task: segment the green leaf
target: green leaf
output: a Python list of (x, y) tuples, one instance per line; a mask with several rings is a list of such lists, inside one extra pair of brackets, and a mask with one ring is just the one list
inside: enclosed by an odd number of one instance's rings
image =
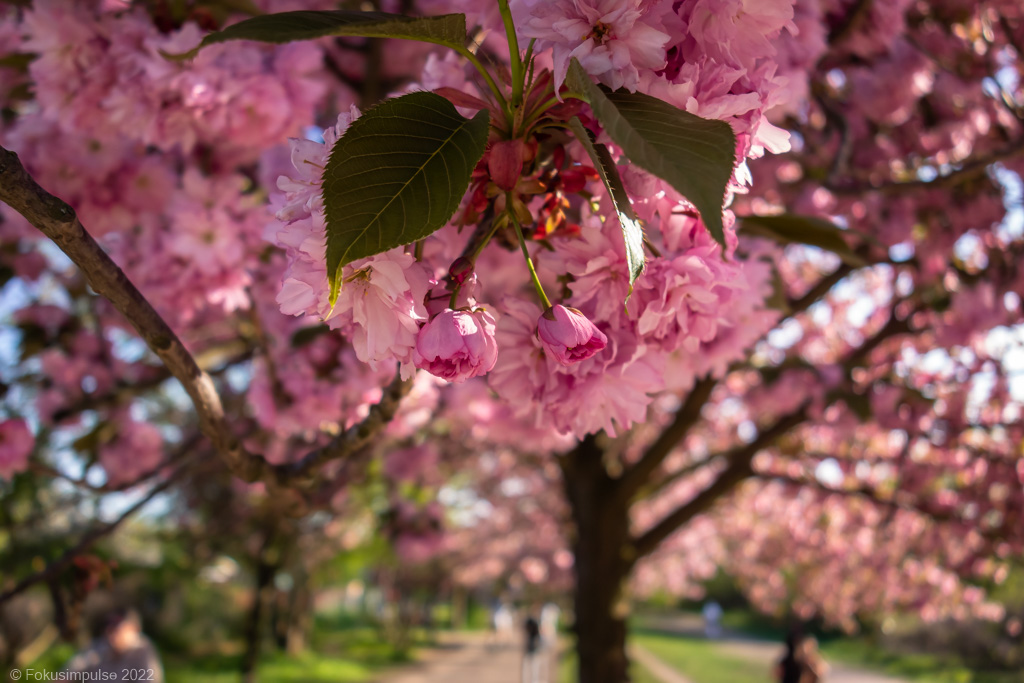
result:
[(611, 155), (606, 146), (593, 140), (591, 134), (577, 117), (573, 117), (568, 123), (576, 138), (583, 146), (595, 164), (596, 169), (609, 193), (613, 206), (624, 236), (629, 274), (629, 293), (626, 299), (627, 303), (632, 292), (634, 283), (643, 271), (645, 266), (645, 257), (643, 243), (643, 230), (631, 206), (630, 201)]
[(332, 306), (340, 290), (343, 266), (353, 261), (422, 239), (444, 226), (455, 212), (470, 183), (472, 172), (485, 150), (489, 129), (489, 115), (485, 109), (470, 119), (463, 118), (448, 100), (431, 92), (414, 92), (382, 103), (356, 119), (334, 146), (323, 175), (323, 193), (327, 224), (327, 267), (330, 284), (330, 299)]
[(415, 17), (377, 12), (338, 11), (297, 11), (255, 16), (205, 36), (199, 45), (191, 51), (180, 54), (163, 54), (167, 58), (179, 61), (192, 58), (203, 48), (209, 45), (234, 40), (253, 40), (272, 43), (283, 43), (334, 36), (408, 39), (443, 45), (463, 50), (467, 39), (464, 14), (451, 14), (428, 17)]
[(595, 84), (574, 58), (570, 64), (566, 81), (571, 90), (584, 96), (604, 129), (631, 162), (665, 180), (695, 206), (713, 238), (724, 246), (722, 214), (726, 188), (735, 164), (735, 134), (726, 122), (701, 118), (648, 95), (620, 90), (612, 92)]
[(844, 234), (850, 234), (829, 221), (817, 217), (794, 214), (783, 214), (770, 216), (759, 216), (751, 215), (739, 217), (741, 232), (770, 239), (783, 244), (798, 243), (814, 246), (834, 253), (850, 266), (857, 267), (867, 266), (867, 262), (852, 249), (844, 238)]

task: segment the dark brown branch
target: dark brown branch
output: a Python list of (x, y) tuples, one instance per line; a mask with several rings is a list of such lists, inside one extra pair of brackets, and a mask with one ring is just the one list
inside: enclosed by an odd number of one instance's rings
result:
[[(729, 465), (711, 485), (688, 502), (667, 515), (635, 540), (635, 546), (638, 557), (648, 554), (680, 527), (712, 506), (717, 499), (732, 491), (739, 483), (753, 475), (752, 462), (755, 455), (761, 450), (771, 445), (780, 437), (806, 419), (808, 405), (804, 404), (800, 409), (781, 418), (749, 444), (737, 447), (724, 454)], [(909, 319), (899, 319), (893, 313), (887, 322), (878, 332), (849, 354), (843, 364), (847, 372), (868, 358), (871, 352), (887, 339), (909, 331)]]
[(787, 318), (806, 310), (812, 305), (823, 298), (832, 288), (847, 275), (856, 270), (853, 266), (843, 263), (835, 270), (824, 276), (806, 293), (801, 297), (787, 300), (789, 311)]
[(669, 473), (655, 482), (649, 487), (644, 490), (644, 498), (652, 498), (658, 495), (672, 484), (684, 478), (693, 474), (714, 462), (721, 456), (716, 453), (701, 459), (688, 463), (680, 468)]
[[(878, 491), (866, 485), (854, 487), (837, 488), (828, 486), (823, 482), (813, 479), (765, 473), (757, 473), (756, 477), (768, 482), (777, 481), (812, 489), (824, 494), (854, 497), (888, 508), (894, 512), (903, 511), (919, 514), (935, 522), (961, 522), (968, 521), (952, 510), (935, 509), (919, 499), (909, 500), (905, 497), (901, 500), (893, 497), (881, 496)], [(982, 529), (978, 528), (978, 533), (985, 537), (993, 537), (996, 532), (996, 528)]]
[(729, 464), (713, 483), (689, 501), (676, 509), (633, 541), (637, 557), (641, 557), (650, 553), (681, 526), (708, 509), (717, 501), (730, 492), (741, 482), (754, 474), (752, 463), (754, 456), (759, 452), (775, 443), (778, 439), (807, 418), (807, 408), (806, 404), (799, 409), (781, 418), (770, 427), (760, 432), (756, 438), (748, 444), (732, 449), (723, 455)]
[(829, 190), (842, 195), (858, 195), (868, 192), (875, 191), (890, 195), (916, 190), (950, 188), (981, 176), (994, 164), (1012, 159), (1024, 153), (1024, 140), (1018, 140), (1012, 144), (983, 157), (967, 161), (957, 169), (930, 180), (920, 180), (890, 181), (879, 184), (855, 181), (848, 183), (825, 185)]
[(273, 466), (263, 456), (245, 451), (226, 419), (221, 399), (210, 376), (202, 370), (174, 332), (124, 273), (83, 227), (71, 206), (47, 192), (36, 183), (14, 153), (0, 147), (0, 198), (49, 238), (80, 268), (90, 286), (99, 294), (108, 299), (129, 322), (187, 392), (197, 413), (202, 433), (208, 437), (233, 474), (246, 481), (263, 481), (273, 485), (286, 485), (300, 479), (308, 482), (311, 469), (365, 447), (372, 437), (394, 416), (400, 400), (411, 387), (411, 382), (397, 379), (387, 388), (380, 404), (371, 407), (369, 416), (360, 424), (342, 433), (323, 448), (311, 452), (296, 465)]
[(80, 268), (90, 286), (99, 294), (108, 299), (133, 327), (188, 393), (198, 415), (201, 429), (223, 456), (232, 473), (249, 482), (269, 478), (271, 467), (265, 459), (245, 453), (226, 421), (221, 400), (211, 378), (203, 372), (175, 333), (117, 265), (86, 231), (70, 206), (42, 189), (28, 173), (14, 153), (0, 147), (0, 198), (49, 238)]
[(618, 493), (626, 499), (632, 498), (644, 485), (677, 445), (682, 442), (688, 432), (700, 420), (702, 407), (707, 403), (716, 384), (716, 379), (708, 377), (697, 381), (678, 410), (673, 421), (647, 450), (638, 462), (624, 472), (619, 481)]
[(860, 365), (867, 363), (871, 353), (889, 338), (911, 331), (910, 320), (912, 314), (903, 319), (897, 318), (894, 312), (899, 302), (895, 302), (893, 306), (893, 312), (883, 327), (863, 343), (844, 360), (844, 367), (848, 370)]
[(327, 462), (357, 453), (367, 447), (373, 439), (396, 414), (402, 400), (412, 387), (412, 380), (403, 380), (399, 373), (389, 386), (385, 388), (380, 402), (371, 406), (367, 417), (350, 429), (344, 431), (322, 448), (312, 451), (296, 463), (280, 466), (275, 470), (279, 481), (305, 485), (311, 484), (319, 468)]
[(836, 45), (840, 43), (844, 40), (856, 30), (864, 20), (872, 5), (872, 0), (856, 0), (856, 2), (843, 19), (841, 23), (834, 27), (830, 32), (827, 39), (829, 45)]
[(70, 476), (46, 464), (33, 462), (29, 466), (33, 471), (50, 477), (63, 479), (76, 487), (100, 494), (123, 492), (141, 485), (193, 453), (202, 438), (197, 433), (179, 445), (173, 454), (161, 461), (161, 463), (131, 481), (122, 484), (112, 485), (108, 482), (100, 485), (91, 484), (84, 478), (78, 479)]
[[(87, 395), (54, 412), (52, 422), (58, 423), (88, 410), (95, 410), (115, 406), (123, 400), (125, 394), (136, 395), (158, 387), (172, 376), (166, 366), (147, 366), (147, 371), (153, 374), (134, 383), (117, 382), (110, 391), (101, 395)], [(239, 354), (227, 359), (219, 367), (207, 369), (208, 374), (212, 377), (220, 376), (233, 366), (251, 359), (253, 350), (247, 349)], [(204, 362), (203, 358), (204, 354), (199, 354), (195, 359), (201, 368), (209, 368), (209, 361)]]
[[(676, 414), (675, 419), (649, 448), (637, 463), (622, 475), (617, 493), (627, 499), (635, 496), (662, 462), (681, 441), (692, 427), (699, 421), (701, 409), (708, 400), (717, 380), (709, 377), (697, 382)], [(824, 276), (804, 295), (788, 302), (789, 311), (783, 320), (789, 319), (802, 312), (821, 299), (841, 280), (856, 269), (844, 262), (832, 272)], [(671, 475), (673, 479), (679, 478)]]

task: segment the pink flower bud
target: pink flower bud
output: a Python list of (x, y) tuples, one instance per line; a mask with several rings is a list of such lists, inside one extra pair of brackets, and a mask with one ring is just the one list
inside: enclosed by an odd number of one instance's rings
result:
[(449, 271), (449, 275), (454, 282), (461, 285), (474, 271), (474, 263), (467, 258), (459, 256), (450, 266)]
[(538, 319), (538, 335), (546, 350), (550, 352), (559, 363), (567, 366), (589, 358), (607, 346), (607, 337), (588, 319), (580, 311), (560, 305), (556, 305), (547, 309)]
[(482, 309), (471, 311), (447, 309), (436, 316), (419, 330), (413, 355), (415, 366), (449, 381), (460, 383), (467, 379), (485, 374), (494, 367), (497, 357), (497, 344), (494, 337), (495, 325), (493, 317)]
[(506, 140), (493, 143), (488, 158), (488, 168), (492, 181), (500, 188), (507, 191), (512, 190), (516, 185), (522, 173), (524, 155), (529, 154), (522, 140)]

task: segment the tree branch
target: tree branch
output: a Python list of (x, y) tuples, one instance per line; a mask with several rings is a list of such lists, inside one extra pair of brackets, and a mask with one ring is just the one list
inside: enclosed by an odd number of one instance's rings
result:
[[(875, 504), (890, 508), (893, 512), (902, 510), (919, 514), (935, 522), (962, 522), (967, 521), (953, 510), (933, 509), (919, 499), (911, 500), (880, 496), (878, 491), (866, 485), (861, 485), (856, 487), (836, 488), (828, 486), (821, 481), (785, 475), (758, 473), (756, 477), (765, 481), (779, 481), (788, 484), (813, 489), (827, 495), (835, 495), (861, 498)], [(985, 529), (977, 528), (976, 530), (982, 537), (993, 538), (1003, 526)], [(971, 520), (973, 525), (977, 520)]]
[(110, 301), (129, 322), (187, 392), (199, 417), (200, 429), (211, 441), (232, 474), (248, 482), (263, 481), (271, 485), (286, 485), (300, 479), (308, 482), (310, 470), (329, 460), (339, 458), (366, 446), (372, 436), (395, 415), (400, 399), (411, 389), (411, 381), (396, 380), (387, 388), (380, 404), (371, 407), (369, 416), (361, 423), (339, 435), (323, 448), (309, 453), (296, 465), (272, 465), (263, 456), (245, 451), (226, 419), (221, 399), (210, 376), (202, 370), (174, 332), (125, 274), (84, 228), (70, 206), (47, 192), (35, 182), (14, 153), (0, 146), (0, 200), (9, 205), (55, 243), (79, 268), (92, 288)]
[(187, 392), (198, 414), (201, 429), (224, 458), (232, 473), (249, 482), (269, 477), (272, 468), (266, 460), (245, 453), (226, 421), (221, 400), (210, 377), (202, 370), (174, 332), (117, 265), (86, 231), (70, 206), (42, 189), (28, 173), (15, 153), (0, 147), (0, 198), (49, 238), (81, 269), (89, 285), (99, 294), (107, 298), (135, 329)]
[(678, 410), (672, 423), (664, 430), (653, 444), (648, 448), (639, 461), (625, 471), (619, 480), (618, 494), (628, 501), (637, 493), (678, 444), (683, 440), (691, 428), (700, 420), (702, 408), (709, 399), (713, 390), (717, 383), (716, 379), (708, 377), (697, 381)]
[(841, 22), (831, 30), (827, 38), (828, 45), (836, 45), (844, 40), (858, 28), (870, 10), (872, 4), (872, 0), (856, 0), (855, 4), (847, 13)]
[(779, 419), (775, 424), (764, 430), (750, 443), (735, 448), (723, 454), (729, 464), (714, 482), (685, 504), (677, 508), (633, 541), (637, 557), (647, 555), (681, 526), (708, 509), (718, 500), (747, 478), (753, 475), (752, 460), (757, 453), (770, 446), (778, 439), (807, 418), (807, 403), (801, 408)]
[(412, 379), (403, 380), (399, 372), (393, 381), (385, 388), (380, 402), (371, 406), (367, 417), (350, 429), (344, 431), (322, 448), (312, 451), (295, 463), (278, 466), (276, 473), (279, 481), (307, 485), (312, 483), (319, 467), (329, 461), (357, 453), (368, 446), (373, 439), (388, 422), (395, 416), (402, 400), (412, 387)]
[[(635, 465), (625, 471), (621, 477), (617, 494), (627, 500), (635, 495), (645, 485), (652, 474), (699, 420), (702, 407), (706, 404), (718, 380), (708, 377), (697, 382), (678, 411), (672, 423), (666, 428)], [(789, 311), (783, 320), (788, 319), (804, 311), (822, 298), (841, 280), (856, 269), (844, 262), (830, 273), (823, 276), (805, 295), (788, 301)], [(672, 475), (673, 480), (679, 477)]]
[(787, 299), (789, 312), (785, 319), (791, 318), (796, 314), (804, 311), (821, 299), (840, 281), (856, 269), (852, 266), (842, 262), (833, 272), (824, 276), (806, 293), (802, 296), (794, 299)]
[(848, 183), (825, 184), (826, 188), (838, 195), (857, 195), (874, 191), (889, 195), (898, 194), (914, 190), (949, 188), (974, 179), (985, 173), (989, 167), (996, 163), (1012, 159), (1024, 153), (1024, 140), (1019, 140), (986, 156), (966, 161), (959, 168), (930, 180), (919, 179), (898, 181), (894, 180), (876, 184), (854, 180)]
[[(688, 502), (674, 510), (636, 539), (634, 543), (638, 558), (648, 554), (681, 526), (712, 506), (717, 499), (728, 493), (745, 479), (753, 475), (752, 460), (759, 451), (769, 446), (791, 429), (807, 419), (808, 403), (804, 403), (798, 410), (781, 418), (773, 425), (758, 435), (751, 443), (737, 447), (725, 453), (728, 466), (711, 485)], [(909, 318), (899, 320), (893, 312), (887, 322), (878, 332), (849, 354), (842, 364), (847, 371), (866, 360), (872, 351), (888, 338), (910, 331)], [(718, 457), (712, 454), (708, 459)]]
[[(146, 366), (147, 373), (152, 371), (152, 375), (134, 383), (117, 382), (109, 392), (101, 395), (87, 395), (55, 411), (52, 416), (53, 423), (58, 423), (75, 416), (86, 410), (96, 410), (116, 405), (123, 400), (126, 392), (134, 396), (146, 391), (156, 388), (172, 376), (166, 366)], [(210, 367), (209, 358), (204, 363), (204, 353), (196, 356), (197, 364), (213, 378), (223, 374), (233, 366), (251, 359), (253, 354), (251, 348), (227, 359), (217, 367)]]
[(644, 490), (644, 498), (652, 498), (658, 495), (669, 486), (683, 478), (695, 473), (714, 462), (722, 455), (718, 454), (712, 454), (701, 459), (688, 463), (679, 469), (668, 473), (663, 477), (654, 482), (652, 486)]
[(0, 594), (0, 605), (38, 583), (55, 578), (69, 566), (77, 556), (88, 549), (99, 540), (114, 531), (130, 517), (173, 484), (185, 471), (185, 467), (181, 467), (170, 476), (162, 482), (154, 487), (141, 499), (129, 508), (113, 521), (89, 531), (71, 548), (66, 551), (56, 560), (48, 565), (43, 569), (19, 581), (16, 585)]

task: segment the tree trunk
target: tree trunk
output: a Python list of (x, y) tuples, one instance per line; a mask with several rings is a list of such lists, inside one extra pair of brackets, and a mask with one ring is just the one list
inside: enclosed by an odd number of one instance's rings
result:
[(262, 643), (264, 614), (268, 605), (270, 589), (277, 569), (276, 564), (268, 561), (268, 541), (261, 550), (257, 563), (253, 601), (245, 631), (245, 638), (246, 648), (242, 659), (241, 670), (243, 683), (257, 683), (257, 667)]
[(306, 650), (307, 637), (312, 627), (312, 594), (310, 589), (308, 576), (301, 570), (297, 570), (295, 577), (295, 583), (291, 595), (287, 637), (287, 652), (291, 655), (297, 655)]
[(626, 644), (628, 608), (623, 595), (623, 585), (632, 568), (633, 561), (628, 544), (629, 538), (628, 508), (614, 492), (615, 482), (605, 470), (601, 451), (588, 440), (562, 461), (564, 482), (575, 526), (575, 535), (572, 542), (575, 558), (574, 627), (579, 670), (579, 683), (624, 683), (630, 681)]

